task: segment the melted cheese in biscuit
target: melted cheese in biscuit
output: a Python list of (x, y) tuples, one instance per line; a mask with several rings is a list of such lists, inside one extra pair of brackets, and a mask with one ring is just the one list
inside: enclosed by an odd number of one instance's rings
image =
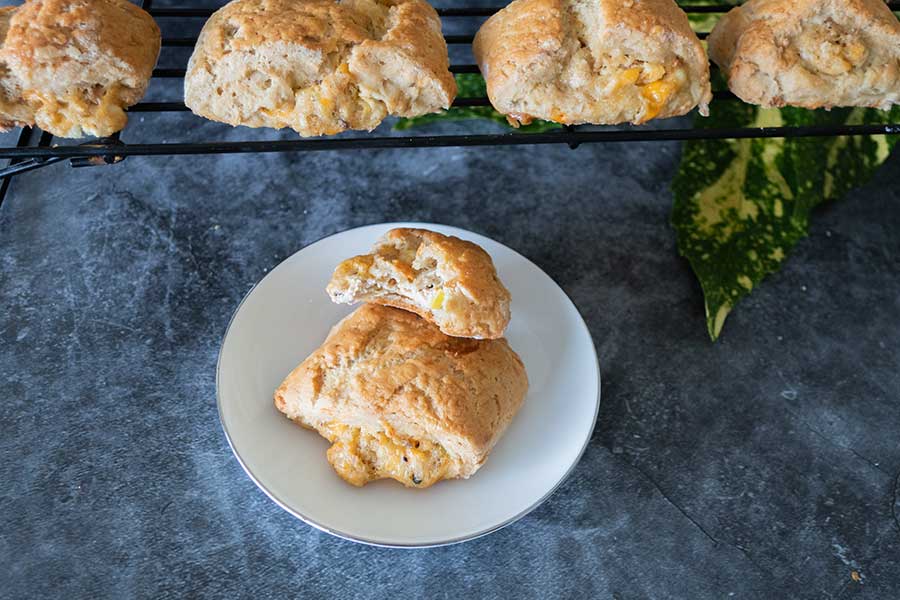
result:
[(500, 280), (490, 256), (477, 245), (454, 237), (419, 229), (398, 228), (387, 233), (376, 243), (371, 253), (350, 258), (338, 265), (327, 287), (328, 294), (335, 303), (350, 303), (362, 301), (396, 307), (413, 312), (435, 325), (448, 336), (480, 339), (496, 339), (501, 337), (509, 321), (509, 293)]
[(636, 65), (626, 68), (613, 77), (612, 89), (615, 96), (619, 97), (629, 95), (637, 97), (643, 108), (634, 117), (634, 123), (642, 123), (657, 117), (670, 99), (685, 88), (687, 80), (684, 70), (680, 65), (668, 68), (661, 64), (650, 62), (636, 61)]
[(333, 443), (327, 454), (327, 458), (341, 478), (354, 486), (362, 486), (371, 481), (387, 478), (394, 479), (408, 487), (425, 488), (444, 478), (452, 466), (452, 461), (442, 446), (431, 442), (411, 440), (398, 436), (387, 426), (383, 431), (369, 432), (358, 427), (332, 422), (318, 427), (319, 433)]
[(803, 30), (795, 39), (796, 48), (790, 51), (796, 52), (810, 70), (820, 72), (826, 75), (835, 76), (843, 75), (850, 72), (854, 68), (863, 64), (868, 57), (869, 51), (865, 44), (857, 36), (850, 33), (833, 21), (829, 20), (817, 27), (809, 27)]
[[(585, 121), (584, 113), (590, 112), (590, 106), (600, 102), (620, 106), (619, 115), (614, 120), (630, 121), (636, 124), (641, 124), (657, 117), (667, 106), (670, 101), (691, 91), (686, 71), (680, 61), (667, 65), (624, 57), (624, 63), (616, 63), (619, 59), (608, 58), (608, 63), (595, 64), (589, 59), (578, 60), (576, 56), (566, 68), (561, 78), (562, 84), (555, 84), (550, 93), (573, 104), (574, 113), (567, 113), (556, 106), (550, 109), (547, 120), (563, 124), (577, 124)], [(510, 112), (508, 120), (513, 127), (532, 122), (535, 117), (527, 110)], [(576, 90), (585, 97), (580, 101), (575, 99), (571, 90)], [(587, 55), (589, 50), (585, 48), (578, 52)], [(522, 102), (528, 104), (528, 99), (523, 97)]]
[(33, 91), (26, 94), (27, 98), (35, 107), (35, 119), (38, 126), (45, 130), (52, 131), (62, 137), (80, 137), (87, 134), (101, 137), (122, 129), (128, 121), (122, 106), (126, 103), (121, 98), (124, 88), (117, 83), (106, 88), (96, 87), (89, 89), (78, 89), (61, 96)]

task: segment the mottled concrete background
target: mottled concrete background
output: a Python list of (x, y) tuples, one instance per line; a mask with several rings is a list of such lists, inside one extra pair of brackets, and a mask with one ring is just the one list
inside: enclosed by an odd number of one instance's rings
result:
[[(700, 290), (686, 263), (678, 258), (668, 218), (679, 144), (626, 144), (567, 148), (536, 147), (418, 150), (189, 158), (131, 158), (117, 166), (82, 170), (59, 165), (16, 178), (0, 219), (0, 598), (348, 597), (867, 598), (900, 598), (900, 527), (896, 487), (900, 458), (900, 154), (893, 157), (870, 185), (815, 214), (812, 231), (779, 274), (767, 280), (730, 318), (719, 344), (707, 341)], [(604, 381), (600, 419), (589, 448), (570, 480), (536, 512), (494, 535), (458, 546), (422, 551), (385, 550), (355, 545), (315, 531), (278, 508), (253, 485), (232, 456), (218, 422), (214, 386), (215, 357), (229, 317), (248, 288), (284, 257), (324, 235), (360, 225), (393, 220), (423, 220), (459, 226), (493, 237), (535, 261), (563, 286), (582, 312), (596, 340)], [(125, 141), (272, 137), (278, 134), (229, 129), (180, 114), (137, 118)], [(162, 86), (155, 97), (178, 94)]]

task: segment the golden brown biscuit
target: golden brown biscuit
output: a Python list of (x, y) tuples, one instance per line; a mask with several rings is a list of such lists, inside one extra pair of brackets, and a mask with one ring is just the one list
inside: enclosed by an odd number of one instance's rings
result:
[[(33, 113), (21, 97), (21, 85), (10, 72), (0, 53), (0, 131), (6, 131), (13, 127), (22, 127), (31, 125), (34, 121)], [(0, 48), (7, 35), (11, 19), (16, 7), (5, 7), (0, 9)]]
[(797, 106), (811, 108), (842, 106), (861, 106), (887, 108), (900, 101), (900, 24), (882, 0), (752, 0), (726, 14), (717, 24), (709, 38), (710, 55), (727, 77), (730, 89), (744, 101), (767, 107)]
[(371, 253), (346, 260), (337, 267), (326, 290), (335, 303), (373, 302), (412, 311), (436, 325), (447, 335), (483, 339), (501, 338), (510, 318), (510, 294), (499, 279), (490, 256), (477, 244), (423, 229), (400, 228), (389, 231), (377, 242)]
[(478, 470), (523, 403), (528, 384), (523, 364), (504, 339), (480, 341), (446, 336), (431, 324), (410, 312), (367, 303), (336, 325), (322, 345), (287, 376), (274, 395), (275, 407), (297, 423), (316, 430), (333, 443), (326, 456), (339, 475), (357, 487), (380, 478), (392, 478), (407, 486), (424, 488), (442, 479), (467, 478)]
[(13, 11), (0, 55), (0, 63), (7, 67), (2, 79), (4, 91), (15, 88), (25, 105), (17, 115), (22, 117), (29, 111), (34, 118), (10, 118), (10, 113), (3, 109), (5, 122), (35, 123), (42, 129), (60, 137), (106, 136), (122, 129), (128, 120), (123, 108), (138, 102), (145, 92), (160, 49), (160, 32), (150, 15), (125, 0), (30, 0)]
[(185, 82), (185, 104), (200, 116), (230, 124), (254, 127), (291, 128), (305, 136), (333, 134), (349, 129), (373, 130), (387, 115), (411, 117), (448, 108), (456, 93), (456, 83), (449, 71), (449, 61), (438, 15), (425, 0), (234, 0), (213, 14), (203, 28), (188, 66)]
[(681, 115), (698, 105), (704, 115), (711, 97), (708, 62), (705, 53), (684, 12), (671, 0), (516, 0), (485, 22), (475, 37), (473, 51), (486, 81), (491, 104), (514, 124), (526, 124), (535, 118), (567, 124), (613, 124), (625, 122), (642, 123), (651, 119)]

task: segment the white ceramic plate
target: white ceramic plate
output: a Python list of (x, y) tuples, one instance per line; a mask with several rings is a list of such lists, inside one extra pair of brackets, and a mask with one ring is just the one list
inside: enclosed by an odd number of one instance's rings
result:
[[(456, 228), (429, 224), (396, 223), (367, 226), (336, 234), (305, 247), (277, 266), (248, 293), (233, 316), (220, 351), (217, 376), (217, 395), (221, 422), (236, 457), (252, 480), (281, 507), (313, 526), (334, 535), (364, 543), (396, 547), (431, 546), (461, 542), (492, 532), (522, 517), (543, 502), (569, 474), (581, 456), (593, 431), (599, 404), (599, 372), (595, 350), (589, 331), (574, 305), (550, 277), (522, 255), (488, 238)], [(423, 227), (476, 242), (491, 254), (501, 279), (512, 293), (512, 318), (506, 337), (523, 360), (531, 383), (524, 405), (484, 465), (471, 479), (440, 482), (425, 490), (408, 489), (388, 479), (356, 488), (339, 479), (325, 459), (327, 440), (286, 420), (273, 406), (272, 394), (285, 376), (323, 341), (331, 326), (353, 309), (331, 303), (324, 289), (336, 265), (347, 257), (368, 252), (378, 236), (397, 226)]]

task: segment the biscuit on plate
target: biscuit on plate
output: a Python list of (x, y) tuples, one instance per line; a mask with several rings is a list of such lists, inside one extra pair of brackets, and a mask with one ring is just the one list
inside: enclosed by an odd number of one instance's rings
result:
[(638, 124), (652, 119), (682, 115), (699, 105), (702, 114), (706, 114), (711, 95), (707, 57), (684, 12), (671, 0), (515, 0), (485, 22), (475, 37), (473, 51), (486, 82), (491, 104), (514, 125), (540, 119), (566, 124), (613, 124), (627, 122)]
[(107, 136), (122, 129), (128, 121), (124, 108), (139, 102), (147, 87), (160, 50), (160, 31), (150, 15), (126, 0), (30, 0), (3, 15), (0, 20), (9, 20), (0, 55), (0, 82), (3, 98), (0, 102), (0, 120), (4, 126), (35, 124), (44, 130), (60, 137)]
[(510, 319), (510, 294), (499, 279), (490, 256), (477, 244), (423, 229), (399, 228), (387, 232), (375, 245), (371, 253), (350, 258), (337, 266), (326, 290), (335, 303), (373, 302), (412, 311), (439, 327), (442, 332), (450, 336), (490, 339), (501, 337)]
[(448, 108), (456, 94), (456, 83), (449, 69), (448, 53), (436, 11), (423, 0), (234, 0), (213, 14), (203, 28), (189, 62), (185, 82), (185, 104), (199, 116), (237, 126), (291, 128), (304, 136), (333, 134), (349, 129), (372, 130), (388, 115), (412, 117)]
[(392, 478), (409, 487), (425, 488), (442, 479), (467, 478), (480, 468), (522, 404), (528, 385), (524, 365), (505, 340), (477, 340), (445, 336), (434, 326), (411, 312), (367, 303), (336, 325), (322, 345), (289, 374), (273, 396), (277, 409), (302, 426), (314, 429), (333, 443), (326, 456), (340, 477), (357, 487), (377, 479)]
[(900, 24), (883, 0), (752, 0), (722, 16), (709, 37), (710, 56), (720, 67), (727, 78), (730, 90), (746, 102), (767, 107), (798, 106), (808, 108), (851, 106), (887, 108), (900, 102)]

